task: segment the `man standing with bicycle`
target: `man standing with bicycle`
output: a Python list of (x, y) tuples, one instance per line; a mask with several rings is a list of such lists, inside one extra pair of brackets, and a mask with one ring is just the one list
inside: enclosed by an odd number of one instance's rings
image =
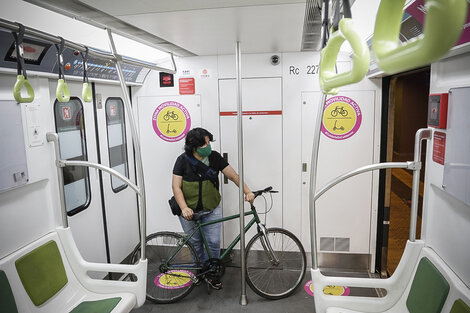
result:
[[(173, 169), (172, 188), (176, 201), (181, 209), (180, 221), (185, 233), (189, 233), (196, 225), (192, 218), (197, 218), (203, 223), (222, 218), (222, 209), (220, 205), (221, 195), (220, 197), (218, 175), (220, 171), (229, 179), (239, 186), (239, 175), (217, 151), (213, 151), (210, 144), (213, 140), (213, 135), (204, 128), (195, 128), (188, 132), (185, 141), (184, 153), (177, 158)], [(220, 254), (221, 223), (216, 223), (203, 228), (212, 258), (219, 258)], [(201, 235), (197, 233), (189, 240), (194, 246), (202, 265), (210, 259), (205, 251)], [(222, 284), (221, 280), (205, 278), (206, 282), (214, 289), (222, 289)], [(255, 196), (245, 183), (244, 188), (245, 200), (253, 203)]]

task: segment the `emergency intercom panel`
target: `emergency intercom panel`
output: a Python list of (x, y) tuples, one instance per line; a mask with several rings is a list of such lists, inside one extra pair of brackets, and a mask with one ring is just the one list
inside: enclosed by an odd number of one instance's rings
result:
[(441, 129), (445, 129), (447, 126), (447, 120), (448, 98), (448, 93), (444, 93), (440, 94), (432, 94), (429, 96), (428, 113), (428, 126), (437, 128)]

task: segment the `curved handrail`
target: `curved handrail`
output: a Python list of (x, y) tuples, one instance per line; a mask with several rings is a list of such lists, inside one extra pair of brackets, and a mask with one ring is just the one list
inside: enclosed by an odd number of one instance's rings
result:
[(91, 102), (93, 99), (91, 85), (90, 87), (89, 83), (85, 82), (84, 84), (83, 82), (82, 93), (82, 97), (83, 101), (87, 102)]
[(122, 174), (115, 170), (106, 166), (96, 163), (86, 161), (64, 160), (59, 160), (59, 166), (63, 167), (70, 166), (77, 166), (94, 168), (108, 173), (113, 176), (119, 179), (124, 183), (127, 185), (137, 193), (135, 194), (141, 195), (140, 188), (133, 183), (126, 177), (122, 175)]
[(409, 161), (407, 162), (390, 162), (380, 163), (364, 166), (351, 171), (337, 177), (333, 179), (324, 186), (316, 193), (314, 197), (314, 201), (320, 197), (326, 192), (341, 182), (354, 176), (371, 171), (375, 170), (386, 169), (392, 169), (396, 168), (413, 169), (414, 163)]
[(376, 62), (380, 69), (389, 74), (401, 72), (430, 64), (440, 58), (454, 46), (458, 39), (461, 33), (467, 12), (466, 8), (467, 4), (467, 0), (426, 0), (425, 5), (427, 12), (424, 24), (423, 34), (418, 37), (400, 45), (399, 40), (399, 36), (405, 0), (382, 0), (377, 14), (372, 46)]
[[(363, 79), (368, 70), (370, 61), (370, 54), (366, 43), (361, 38), (355, 30), (352, 19), (348, 18), (343, 18), (339, 23), (338, 30), (332, 33), (325, 48), (321, 52), (319, 79), (322, 91), (326, 94), (336, 94), (338, 91), (338, 87), (358, 82)], [(345, 41), (348, 41), (353, 51), (353, 62), (352, 69), (347, 72), (337, 74), (335, 66), (338, 54), (341, 46)]]
[(58, 84), (56, 90), (56, 96), (59, 102), (68, 102), (70, 99), (70, 94), (68, 86), (64, 79), (58, 79)]
[[(26, 78), (22, 75), (17, 75), (17, 79), (13, 89), (13, 93), (15, 100), (19, 103), (29, 103), (33, 101), (35, 96), (34, 91), (34, 90), (31, 85), (27, 78)], [(24, 87), (28, 95), (27, 97), (23, 97), (21, 94), (21, 90), (24, 85)]]

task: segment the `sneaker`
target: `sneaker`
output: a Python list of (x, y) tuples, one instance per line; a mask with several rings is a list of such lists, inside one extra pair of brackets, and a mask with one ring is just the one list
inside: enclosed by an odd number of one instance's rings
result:
[(218, 290), (222, 289), (223, 287), (223, 286), (222, 282), (218, 279), (213, 279), (205, 278), (206, 283), (212, 288)]

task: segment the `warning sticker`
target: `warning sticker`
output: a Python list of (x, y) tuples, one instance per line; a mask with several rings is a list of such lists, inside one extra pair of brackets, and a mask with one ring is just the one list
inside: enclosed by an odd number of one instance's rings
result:
[(325, 104), (323, 117), (322, 132), (329, 138), (336, 140), (343, 140), (352, 137), (359, 129), (362, 122), (362, 114), (359, 106), (353, 99), (342, 96), (336, 96), (327, 100)]
[(446, 133), (436, 131), (435, 133), (434, 131), (433, 148), (433, 155), (432, 157), (433, 161), (439, 164), (444, 165), (445, 159), (445, 151), (446, 137)]
[(159, 105), (154, 112), (152, 118), (152, 125), (155, 132), (161, 139), (170, 142), (175, 142), (184, 138), (191, 127), (191, 118), (188, 110), (180, 103), (172, 101), (168, 101)]
[(62, 116), (63, 120), (70, 120), (71, 118), (71, 107), (67, 106), (63, 106), (65, 107), (62, 107)]

